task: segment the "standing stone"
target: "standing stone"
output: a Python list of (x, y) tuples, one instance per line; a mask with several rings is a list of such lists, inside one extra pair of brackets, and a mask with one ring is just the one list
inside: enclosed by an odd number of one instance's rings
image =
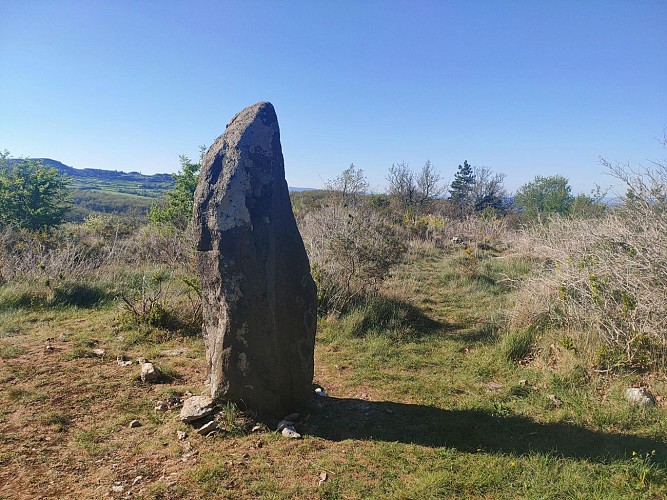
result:
[(312, 395), (313, 361), (317, 302), (316, 289), (303, 243), (293, 216), (285, 175), (278, 123), (273, 106), (267, 102), (260, 102), (243, 110), (234, 117), (205, 155), (195, 196), (194, 227), (197, 249), (197, 265), (202, 284), (205, 343), (212, 397), (229, 399), (258, 412), (279, 416), (290, 412), (302, 405)]

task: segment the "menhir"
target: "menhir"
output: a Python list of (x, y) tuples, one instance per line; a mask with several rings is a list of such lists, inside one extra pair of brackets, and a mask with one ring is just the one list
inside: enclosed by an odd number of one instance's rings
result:
[(304, 246), (293, 216), (285, 175), (278, 123), (274, 108), (269, 102), (260, 102), (243, 110), (234, 117), (205, 155), (195, 196), (194, 213), (194, 229), (197, 246), (197, 266), (202, 286), (205, 343), (212, 397), (228, 399), (259, 413), (281, 416), (302, 406), (312, 394), (314, 340), (316, 328), (317, 294)]

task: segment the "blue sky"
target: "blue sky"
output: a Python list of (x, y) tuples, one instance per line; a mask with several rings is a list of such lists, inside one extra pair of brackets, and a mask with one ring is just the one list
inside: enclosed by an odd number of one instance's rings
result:
[(49, 157), (79, 168), (88, 167), (152, 173), (177, 171), (179, 153), (196, 158), (199, 144), (210, 145), (237, 111), (260, 100), (270, 100), (278, 112), (288, 182), (294, 186), (318, 187), (353, 163), (366, 172), (375, 191), (383, 191), (388, 167), (403, 160), (418, 170), (427, 159), (450, 181), (462, 160), (507, 174), (506, 185), (513, 191), (536, 175), (565, 175), (577, 193), (613, 183), (598, 162), (600, 156), (637, 165), (667, 156), (659, 141), (667, 124), (667, 2), (661, 1), (337, 1), (115, 1), (1, 0), (0, 5), (0, 149), (8, 149), (15, 156)]

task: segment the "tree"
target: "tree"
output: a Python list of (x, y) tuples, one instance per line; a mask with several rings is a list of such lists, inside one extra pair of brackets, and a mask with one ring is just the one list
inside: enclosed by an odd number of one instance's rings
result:
[(358, 169), (352, 162), (349, 167), (342, 172), (338, 177), (325, 183), (325, 187), (330, 193), (332, 199), (345, 205), (357, 205), (368, 189), (369, 184), (364, 174), (362, 169)]
[(474, 167), (474, 179), (471, 190), (471, 201), (475, 211), (479, 212), (492, 210), (496, 214), (501, 214), (505, 212), (506, 208), (506, 201), (507, 193), (503, 184), (505, 175), (500, 173), (495, 173), (488, 167)]
[(416, 193), (417, 203), (423, 207), (441, 195), (444, 189), (440, 184), (441, 180), (441, 176), (433, 167), (430, 161), (428, 159), (417, 177), (416, 186)]
[(559, 175), (546, 177), (537, 176), (530, 182), (520, 187), (514, 198), (514, 202), (517, 207), (523, 209), (525, 214), (530, 217), (536, 217), (542, 214), (556, 213), (561, 214), (568, 214), (574, 201), (568, 179)]
[(459, 165), (449, 190), (450, 196), (450, 200), (461, 209), (469, 208), (471, 203), (471, 195), (475, 179), (473, 168), (466, 160), (463, 165)]
[(0, 227), (18, 227), (34, 231), (51, 228), (63, 222), (65, 215), (71, 206), (71, 202), (69, 186), (70, 181), (68, 177), (61, 175), (55, 168), (42, 165), (41, 161), (26, 159), (10, 159), (10, 154), (6, 150), (0, 153)]
[(166, 193), (164, 203), (152, 207), (148, 216), (149, 220), (154, 224), (159, 224), (170, 223), (180, 229), (185, 229), (191, 221), (194, 202), (194, 195), (198, 181), (201, 168), (201, 164), (206, 147), (200, 146), (200, 161), (197, 163), (193, 163), (188, 156), (182, 155), (179, 158), (181, 166), (181, 171), (172, 175), (176, 185)]
[(393, 164), (386, 179), (389, 182), (388, 195), (396, 201), (401, 209), (406, 209), (414, 204), (417, 187), (415, 182), (414, 173), (409, 167), (407, 163), (403, 162), (399, 164)]
[(404, 210), (415, 207), (422, 208), (426, 206), (432, 201), (442, 194), (443, 190), (440, 184), (441, 178), (440, 174), (435, 170), (430, 161), (427, 160), (418, 175), (405, 162), (398, 164), (393, 164), (389, 171), (387, 178), (389, 182), (389, 196), (398, 202), (400, 208)]

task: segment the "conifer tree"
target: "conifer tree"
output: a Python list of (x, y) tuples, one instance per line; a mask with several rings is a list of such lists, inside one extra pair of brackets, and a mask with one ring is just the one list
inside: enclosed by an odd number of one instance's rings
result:
[(450, 198), (455, 204), (461, 208), (465, 207), (469, 204), (475, 180), (473, 168), (466, 160), (463, 165), (459, 165), (453, 181), (452, 182), (449, 190)]

